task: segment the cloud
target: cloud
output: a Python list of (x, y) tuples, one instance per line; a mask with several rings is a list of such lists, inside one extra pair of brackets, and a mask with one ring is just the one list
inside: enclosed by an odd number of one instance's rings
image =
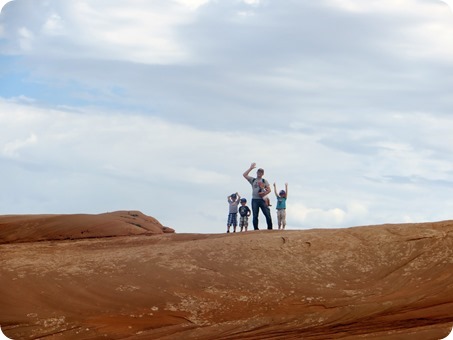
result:
[[(183, 122), (191, 121), (197, 125), (231, 127), (239, 119), (249, 126), (256, 123), (255, 117), (261, 117), (260, 124), (274, 126), (282, 123), (278, 116), (282, 111), (291, 123), (305, 120), (316, 113), (331, 117), (335, 111), (343, 116), (384, 115), (389, 111), (398, 112), (431, 111), (448, 113), (451, 102), (449, 91), (451, 80), (443, 76), (451, 67), (453, 44), (447, 39), (453, 35), (451, 15), (442, 7), (414, 1), (370, 3), (353, 2), (362, 9), (359, 13), (349, 10), (338, 3), (325, 1), (318, 4), (269, 2), (250, 4), (243, 2), (207, 2), (193, 9), (173, 3), (157, 6), (158, 2), (125, 8), (123, 3), (111, 1), (101, 9), (85, 2), (74, 5), (50, 2), (46, 7), (36, 0), (31, 8), (24, 10), (22, 26), (14, 15), (14, 21), (5, 19), (5, 27), (17, 27), (21, 36), (9, 35), (10, 44), (21, 43), (15, 47), (29, 58), (22, 64), (41, 85), (68, 82), (75, 83), (87, 93), (73, 92), (74, 99), (83, 100), (102, 105), (109, 103), (129, 105)], [(253, 17), (242, 19), (236, 13), (243, 10), (254, 11)], [(102, 94), (112, 92), (112, 83), (123, 92), (110, 98)], [(32, 10), (42, 15), (33, 21), (27, 13)], [(49, 26), (54, 28), (51, 34), (42, 29)], [(153, 36), (163, 43), (153, 43)]]
[[(426, 26), (414, 21), (405, 24), (403, 19), (409, 17), (414, 3), (404, 2), (405, 6), (387, 3), (380, 7), (388, 9), (384, 13), (378, 12), (373, 15), (368, 11), (361, 16), (338, 11), (338, 4), (325, 5), (287, 4), (272, 2), (249, 4), (245, 2), (206, 2), (192, 10), (178, 3), (167, 2), (165, 6), (156, 1), (151, 4), (125, 7), (122, 2), (97, 3), (99, 8), (81, 1), (77, 5), (35, 1), (27, 8), (19, 2), (15, 3), (18, 14), (4, 15), (4, 25), (10, 33), (7, 40), (12, 44), (21, 40), (23, 48), (35, 48), (34, 53), (53, 58), (73, 60), (75, 54), (78, 59), (113, 60), (150, 64), (169, 63), (180, 63), (192, 65), (189, 69), (179, 69), (189, 75), (203, 72), (212, 78), (206, 80), (206, 85), (220, 84), (233, 81), (239, 77), (246, 81), (234, 83), (235, 93), (251, 93), (249, 89), (257, 86), (274, 100), (275, 86), (269, 86), (277, 77), (292, 85), (289, 89), (284, 83), (280, 83), (278, 95), (290, 90), (299, 92), (304, 100), (304, 87), (309, 84), (320, 92), (325, 89), (348, 86), (346, 78), (354, 68), (356, 77), (365, 71), (364, 80), (370, 71), (375, 70), (376, 75), (396, 72), (397, 64), (387, 71), (382, 67), (402, 56), (400, 46), (405, 47), (405, 53), (413, 46), (420, 46), (422, 51), (432, 51), (434, 46), (421, 45), (420, 31), (432, 40), (439, 36), (438, 32), (448, 32), (447, 20), (435, 23), (440, 31), (429, 35)], [(255, 10), (255, 16), (244, 21), (237, 21), (236, 12), (245, 9)], [(224, 64), (232, 75), (226, 78), (208, 67), (214, 62), (216, 68)], [(152, 70), (145, 70), (148, 79), (162, 79)], [(16, 29), (29, 32), (26, 38), (18, 38)], [(403, 35), (410, 23), (409, 29), (416, 30), (413, 36)], [(446, 48), (452, 45), (440, 42), (436, 48)], [(256, 69), (262, 74), (259, 78), (254, 74)], [(303, 83), (299, 82), (301, 78), (311, 79)], [(379, 58), (366, 58), (373, 53)], [(434, 23), (438, 16), (433, 16), (430, 21)], [(163, 43), (153, 43), (153, 37)], [(171, 80), (172, 74), (163, 74)], [(192, 80), (190, 85), (200, 86)], [(393, 16), (390, 26), (387, 21)], [(21, 51), (20, 46), (16, 46), (16, 51)], [(119, 65), (123, 69), (129, 65)], [(307, 97), (313, 94), (309, 90)], [(355, 29), (360, 24), (361, 30)], [(93, 79), (100, 78), (94, 74)]]
[[(10, 179), (4, 189), (9, 198), (1, 203), (4, 213), (81, 212), (95, 213), (120, 209), (138, 209), (156, 217), (164, 223), (176, 227), (180, 231), (223, 232), (226, 198), (229, 193), (237, 191), (248, 198), (252, 188), (241, 176), (252, 160), (264, 167), (266, 178), (280, 186), (289, 181), (288, 228), (335, 227), (416, 219), (423, 210), (428, 211), (445, 198), (439, 207), (451, 204), (447, 191), (437, 189), (438, 199), (423, 203), (431, 188), (451, 179), (452, 169), (450, 163), (427, 149), (422, 153), (397, 144), (377, 145), (382, 151), (377, 155), (356, 154), (353, 147), (342, 152), (323, 144), (321, 136), (326, 132), (318, 129), (309, 134), (288, 131), (283, 136), (280, 131), (253, 132), (243, 135), (237, 132), (224, 132), (201, 129), (152, 117), (121, 112), (36, 108), (28, 102), (21, 103), (2, 100), (0, 107), (0, 124), (9, 127), (0, 137), (1, 161), (4, 165), (0, 171), (2, 177)], [(425, 138), (425, 147), (436, 137)], [(430, 180), (413, 180), (427, 175)], [(444, 216), (444, 209), (439, 209), (437, 216)], [(397, 180), (410, 175), (411, 181)], [(417, 207), (416, 213), (410, 213), (412, 205)], [(443, 125), (444, 133), (450, 131), (448, 126)], [(420, 125), (430, 122), (421, 120)]]
[(125, 60), (142, 63), (151, 63), (164, 64), (176, 62), (187, 57), (184, 45), (177, 41), (174, 31), (176, 27), (190, 22), (192, 12), (206, 1), (155, 1), (150, 4), (140, 1), (134, 3), (121, 1), (99, 1), (95, 3), (87, 1), (79, 1), (75, 3), (63, 3), (56, 1), (14, 1), (14, 2), (3, 11), (2, 19), (3, 35), (9, 40), (8, 49), (3, 48), (4, 53), (41, 55), (62, 58), (73, 58), (73, 53), (77, 51), (79, 58)]
[[(248, 155), (240, 152), (246, 146), (253, 146), (263, 142), (258, 138), (241, 136), (235, 133), (219, 133), (171, 123), (152, 117), (109, 112), (77, 111), (31, 107), (32, 105), (2, 100), (0, 104), (0, 121), (2, 126), (9, 126), (8, 130), (3, 131), (0, 138), (1, 161), (4, 165), (0, 171), (2, 176), (9, 179), (4, 189), (9, 198), (1, 201), (4, 213), (75, 212), (99, 212), (120, 209), (139, 209), (170, 223), (181, 216), (174, 213), (175, 208), (186, 218), (195, 212), (200, 215), (204, 208), (192, 205), (198, 203), (203, 204), (227, 195), (241, 180), (242, 167), (238, 171), (238, 163), (246, 166), (249, 161)], [(263, 157), (265, 149), (254, 155)], [(202, 226), (210, 222), (203, 221)]]
[(6, 143), (2, 151), (3, 155), (7, 156), (8, 157), (17, 157), (18, 155), (19, 150), (28, 146), (36, 143), (37, 139), (36, 135), (32, 133), (29, 137), (24, 140), (16, 140)]
[(12, 1), (10, 0), (1, 0), (0, 3), (0, 12), (6, 4)]
[(297, 202), (288, 205), (288, 210), (291, 211), (291, 216), (290, 223), (304, 226), (304, 228), (322, 227), (327, 228), (331, 228), (336, 226), (349, 225), (353, 225), (358, 222), (369, 216), (370, 212), (369, 212), (367, 204), (351, 200), (346, 200), (342, 203), (343, 207), (318, 208), (314, 207), (310, 207), (303, 203)]
[(447, 4), (450, 8), (451, 10), (453, 6), (453, 1), (449, 0), (442, 0), (443, 2)]

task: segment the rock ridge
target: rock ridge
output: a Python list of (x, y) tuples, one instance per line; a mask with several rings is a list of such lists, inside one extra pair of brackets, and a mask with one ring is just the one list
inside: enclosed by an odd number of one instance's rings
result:
[(435, 340), (445, 338), (453, 325), (453, 220), (432, 223), (392, 224), (336, 229), (323, 229), (272, 231), (268, 230), (226, 234), (188, 234), (166, 233), (130, 235), (126, 237), (64, 240), (0, 244), (0, 323), (5, 334), (14, 339), (44, 338), (61, 339), (272, 339), (385, 339)]
[(60, 215), (56, 214), (36, 215), (10, 215), (0, 216), (0, 244), (7, 243), (16, 243), (58, 240), (70, 240), (92, 238), (113, 237), (145, 234), (150, 235), (166, 233), (173, 233), (174, 229), (161, 225), (158, 220), (152, 217), (145, 215), (139, 211), (116, 211), (116, 212), (97, 214), (74, 214)]

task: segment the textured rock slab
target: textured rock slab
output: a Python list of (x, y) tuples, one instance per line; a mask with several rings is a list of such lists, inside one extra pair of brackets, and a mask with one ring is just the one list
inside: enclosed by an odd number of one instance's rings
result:
[(16, 215), (0, 216), (0, 243), (29, 242), (54, 240), (77, 239), (120, 236), (146, 234), (158, 234), (175, 232), (174, 230), (163, 226), (154, 218), (137, 211), (119, 211), (115, 212), (95, 215), (85, 214), (51, 215)]
[(453, 324), (453, 221), (435, 223), (374, 226), (332, 230), (268, 231), (215, 235), (181, 234), (162, 234), (151, 237), (137, 236), (0, 245), (0, 323), (5, 334), (16, 339), (47, 337), (54, 339), (359, 339), (439, 339), (445, 337)]

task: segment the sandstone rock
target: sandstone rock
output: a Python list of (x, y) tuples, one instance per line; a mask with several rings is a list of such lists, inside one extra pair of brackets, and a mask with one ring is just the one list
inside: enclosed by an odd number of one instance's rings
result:
[(0, 243), (45, 241), (54, 240), (77, 239), (120, 236), (146, 234), (158, 234), (175, 232), (170, 228), (164, 227), (154, 218), (137, 211), (116, 211), (118, 212), (107, 213), (96, 215), (83, 214), (59, 215), (18, 215), (0, 216)]
[[(2, 240), (9, 241), (0, 246), (0, 323), (5, 334), (14, 339), (44, 338), (61, 339), (353, 339), (440, 339), (446, 336), (453, 325), (453, 221), (433, 223), (370, 226), (344, 229), (292, 231), (255, 231), (231, 234), (157, 234), (151, 237), (138, 236), (43, 241), (44, 235), (37, 236), (38, 242), (13, 243), (12, 239), (23, 241), (23, 237), (8, 238), (0, 225)], [(48, 235), (54, 236), (49, 227)]]

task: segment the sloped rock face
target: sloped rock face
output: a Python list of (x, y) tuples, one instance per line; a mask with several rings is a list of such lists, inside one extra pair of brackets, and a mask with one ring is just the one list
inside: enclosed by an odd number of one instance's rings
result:
[(27, 243), (0, 244), (0, 323), (5, 334), (14, 339), (44, 338), (61, 339), (366, 339), (440, 339), (446, 336), (453, 325), (453, 221), (435, 223), (375, 226), (330, 230), (284, 231), (255, 231), (244, 233), (214, 235), (182, 234), (159, 234), (152, 237), (136, 236)]
[(0, 243), (30, 242), (56, 240), (92, 238), (147, 234), (158, 234), (175, 232), (173, 229), (162, 226), (159, 221), (138, 211), (116, 211), (118, 212), (107, 213), (96, 215), (83, 214), (61, 215), (18, 215), (0, 216)]

